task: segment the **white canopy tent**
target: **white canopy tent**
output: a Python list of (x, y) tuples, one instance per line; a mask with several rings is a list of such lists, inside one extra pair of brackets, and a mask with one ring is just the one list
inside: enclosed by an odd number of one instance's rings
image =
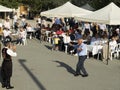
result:
[(77, 17), (75, 18), (78, 20), (80, 20), (90, 22), (95, 22), (102, 23), (110, 25), (116, 25), (120, 24), (120, 8), (113, 3), (110, 3), (110, 4), (101, 9), (96, 11), (91, 14), (83, 16)]
[(61, 6), (57, 7), (57, 8), (42, 12), (41, 11), (41, 16), (54, 17), (70, 17), (81, 16), (86, 15), (92, 13), (92, 11), (86, 10), (78, 7), (74, 5), (69, 2), (66, 3)]
[[(8, 13), (14, 11), (12, 9), (4, 6), (0, 5), (0, 13), (4, 13), (3, 17), (4, 15), (4, 17), (5, 19)], [(1, 16), (2, 16), (2, 15), (1, 14)]]
[(4, 6), (0, 5), (0, 12), (12, 12), (12, 9), (10, 8), (8, 8)]

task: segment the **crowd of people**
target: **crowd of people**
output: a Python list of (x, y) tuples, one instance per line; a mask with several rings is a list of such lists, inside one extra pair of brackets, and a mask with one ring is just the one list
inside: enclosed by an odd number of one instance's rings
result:
[[(69, 54), (70, 54), (73, 49), (73, 47), (68, 44), (72, 43), (77, 44), (77, 42), (76, 41), (81, 38), (83, 39), (84, 43), (86, 43), (88, 45), (103, 45), (108, 43), (109, 41), (110, 48), (114, 49), (118, 42), (119, 44), (120, 42), (120, 27), (118, 26), (113, 26), (112, 29), (108, 25), (95, 23), (86, 22), (78, 21), (73, 18), (58, 18), (56, 17), (51, 19), (48, 19), (44, 17), (38, 17), (36, 21), (36, 26), (31, 26), (29, 22), (26, 21), (25, 17), (21, 17), (20, 19), (17, 18), (17, 14), (15, 12), (13, 19), (13, 27), (10, 23), (9, 19), (7, 17), (3, 24), (0, 25), (0, 38), (4, 44), (5, 39), (8, 38), (10, 39), (17, 44), (24, 45), (27, 37), (30, 39), (34, 37), (40, 40), (41, 41), (47, 41), (51, 43), (52, 45), (52, 50), (60, 51), (64, 51)], [(11, 31), (11, 25), (14, 30), (15, 31)], [(47, 24), (48, 20), (50, 21), (48, 25), (48, 22)], [(16, 35), (17, 37), (14, 36)], [(114, 42), (113, 40), (114, 37)], [(74, 53), (76, 52), (75, 50)]]
[[(71, 43), (77, 44), (76, 41), (80, 38), (82, 38), (87, 45), (101, 45), (103, 46), (109, 43), (110, 48), (112, 49), (116, 47), (119, 42), (120, 44), (120, 27), (118, 26), (113, 26), (111, 27), (105, 24), (92, 23), (86, 22), (78, 21), (73, 18), (59, 18), (55, 17), (57, 18), (52, 19), (51, 25), (46, 25), (45, 21), (45, 19), (43, 24), (42, 21), (38, 24), (41, 26), (41, 36), (42, 36), (44, 41), (46, 41), (50, 42), (53, 46), (52, 45), (52, 50), (55, 50), (64, 51), (68, 52), (66, 53), (71, 53), (71, 50), (74, 48), (69, 45)], [(66, 50), (66, 46), (67, 47), (67, 51)], [(42, 20), (41, 18), (40, 20)]]

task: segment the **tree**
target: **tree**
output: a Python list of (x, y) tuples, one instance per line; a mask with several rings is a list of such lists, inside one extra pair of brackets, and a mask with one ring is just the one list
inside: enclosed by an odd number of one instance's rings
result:
[(73, 3), (75, 5), (79, 6), (79, 7), (87, 3), (89, 4), (96, 9), (98, 9), (102, 8), (107, 5), (111, 2), (113, 2), (119, 6), (120, 6), (120, 0), (0, 0), (0, 4), (6, 6), (10, 8), (18, 8), (19, 5), (25, 5), (29, 7), (30, 8), (30, 12), (32, 12), (36, 14), (42, 12), (40, 11), (44, 11), (46, 10), (55, 8), (61, 5), (62, 5), (68, 1), (72, 1), (70, 2)]
[(15, 1), (17, 0), (0, 0), (0, 4), (7, 7), (12, 8), (17, 8), (19, 3), (17, 2)]
[(104, 7), (110, 3), (113, 2), (119, 6), (120, 6), (120, 0), (92, 0), (91, 3), (94, 8), (99, 9)]
[(72, 3), (80, 7), (81, 6), (87, 3), (89, 3), (89, 0), (71, 0)]

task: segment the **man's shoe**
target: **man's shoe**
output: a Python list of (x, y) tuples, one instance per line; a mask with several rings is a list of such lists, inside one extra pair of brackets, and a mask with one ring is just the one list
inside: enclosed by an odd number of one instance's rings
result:
[(2, 83), (2, 88), (5, 88), (7, 86), (3, 84)]
[(82, 75), (82, 77), (88, 77), (88, 73), (87, 75)]
[(79, 76), (79, 74), (75, 73), (74, 76)]
[(83, 75), (81, 73), (75, 73), (74, 76), (76, 76)]
[(6, 89), (13, 89), (15, 87), (11, 86), (7, 86)]

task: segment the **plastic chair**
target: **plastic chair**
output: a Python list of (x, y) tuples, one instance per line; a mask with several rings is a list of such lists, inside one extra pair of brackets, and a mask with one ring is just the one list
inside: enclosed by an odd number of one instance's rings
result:
[[(100, 49), (99, 48), (98, 53), (97, 60), (99, 60), (100, 56), (101, 55), (102, 55), (102, 50)], [(103, 56), (101, 56), (101, 57), (102, 57)]]
[(117, 47), (116, 45), (114, 50), (111, 50), (110, 55), (110, 60), (114, 59), (112, 58), (115, 57), (113, 58), (117, 57), (115, 58), (119, 57), (117, 55), (118, 48), (118, 44)]

